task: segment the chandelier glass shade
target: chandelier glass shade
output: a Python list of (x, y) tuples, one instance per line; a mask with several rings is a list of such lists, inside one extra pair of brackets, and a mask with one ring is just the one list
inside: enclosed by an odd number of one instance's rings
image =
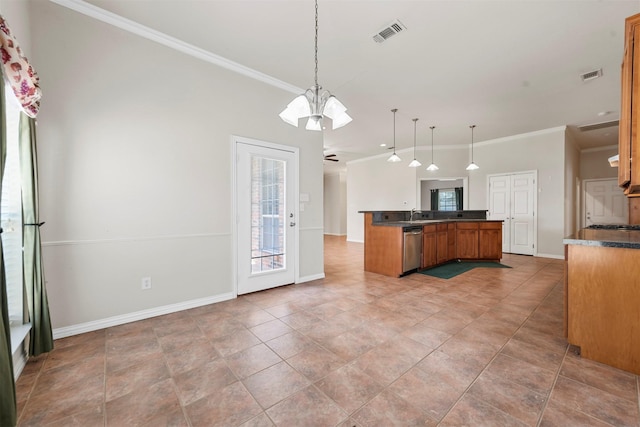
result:
[(425, 169), (429, 171), (434, 171), (439, 170), (438, 166), (434, 163), (434, 139), (433, 137), (435, 126), (430, 126), (431, 132), (431, 155), (432, 159), (431, 164)]
[(389, 162), (400, 162), (401, 158), (396, 154), (395, 147), (395, 126), (396, 122), (395, 121), (396, 113), (399, 109), (392, 109), (393, 115), (393, 154), (386, 160)]
[(321, 131), (323, 128), (323, 120), (325, 116), (332, 120), (332, 128), (337, 129), (349, 123), (353, 120), (346, 112), (347, 108), (334, 96), (328, 91), (322, 89), (318, 82), (318, 2), (316, 0), (315, 5), (315, 84), (288, 104), (286, 108), (279, 115), (283, 121), (298, 128), (298, 120), (302, 118), (309, 117), (305, 129), (310, 130)]
[(474, 129), (477, 125), (470, 125), (471, 131), (471, 162), (466, 168), (468, 171), (475, 170), (479, 169), (479, 166), (475, 164), (473, 157), (473, 139)]

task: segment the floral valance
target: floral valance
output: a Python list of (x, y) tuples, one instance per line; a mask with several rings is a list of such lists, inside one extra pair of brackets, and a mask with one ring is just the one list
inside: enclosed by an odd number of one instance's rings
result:
[(8, 82), (11, 86), (16, 97), (22, 106), (26, 114), (31, 117), (35, 118), (38, 112), (40, 104), (40, 99), (42, 95), (37, 74), (26, 58), (22, 53), (20, 48), (17, 42), (13, 36), (4, 18), (0, 14), (0, 51), (2, 58), (2, 62), (4, 73)]

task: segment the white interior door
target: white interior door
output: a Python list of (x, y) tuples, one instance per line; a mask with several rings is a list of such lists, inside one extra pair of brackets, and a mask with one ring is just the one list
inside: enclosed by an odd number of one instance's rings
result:
[(585, 211), (584, 223), (586, 227), (593, 224), (628, 224), (628, 200), (618, 186), (617, 179), (611, 179), (609, 180), (603, 180), (585, 181)]
[(295, 270), (296, 250), (295, 245), (296, 217), (297, 161), (298, 157), (296, 151), (249, 143), (236, 142), (237, 164), (236, 171), (237, 255), (237, 294), (243, 294), (258, 291), (295, 282)]
[(499, 176), (491, 176), (489, 179), (489, 218), (493, 220), (503, 220), (502, 233), (502, 246), (503, 252), (510, 253), (510, 214), (511, 210), (510, 206), (511, 202), (510, 191), (510, 180), (508, 175), (503, 175)]
[(535, 172), (513, 174), (489, 176), (489, 219), (503, 220), (503, 252), (510, 253), (530, 255), (534, 254), (535, 196)]
[(511, 175), (511, 238), (510, 247), (511, 253), (530, 255), (534, 254), (534, 210), (535, 178), (534, 173), (524, 173)]

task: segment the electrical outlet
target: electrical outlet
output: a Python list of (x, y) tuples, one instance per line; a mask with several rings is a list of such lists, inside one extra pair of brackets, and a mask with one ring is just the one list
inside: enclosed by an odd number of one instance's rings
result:
[(152, 288), (152, 284), (151, 277), (143, 277), (141, 281), (141, 289), (144, 290), (148, 290)]

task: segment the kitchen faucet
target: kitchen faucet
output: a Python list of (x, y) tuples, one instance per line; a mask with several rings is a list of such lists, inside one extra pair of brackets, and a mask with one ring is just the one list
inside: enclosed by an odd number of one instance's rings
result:
[(416, 212), (416, 208), (412, 208), (411, 210), (410, 217), (410, 221), (413, 221), (413, 217), (415, 212)]

